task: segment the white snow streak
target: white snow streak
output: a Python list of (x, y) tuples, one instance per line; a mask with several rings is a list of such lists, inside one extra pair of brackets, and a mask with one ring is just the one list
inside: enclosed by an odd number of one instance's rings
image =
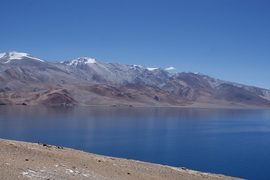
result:
[(1, 53), (0, 56), (0, 58), (2, 58), (7, 54), (5, 53)]
[(67, 64), (67, 65), (72, 66), (77, 66), (83, 64), (91, 64), (96, 63), (96, 60), (91, 58), (85, 57), (81, 57), (83, 58), (79, 58), (69, 61)]
[(144, 66), (140, 65), (133, 65), (134, 67), (145, 68)]
[(13, 60), (20, 60), (24, 58), (27, 58), (39, 61), (44, 62), (43, 60), (33, 57), (26, 53), (22, 53), (13, 51), (11, 52), (5, 53), (1, 53), (0, 56), (0, 58), (2, 58), (6, 56), (8, 57), (8, 61), (4, 62), (7, 63), (8, 63)]
[(172, 67), (165, 68), (166, 71), (175, 70), (175, 68), (171, 66)]
[(22, 59), (22, 58), (27, 56), (27, 54), (25, 53), (14, 52), (10, 52), (8, 53), (10, 58), (8, 59), (13, 60), (18, 60)]
[(152, 71), (157, 69), (159, 68), (148, 68), (150, 67), (146, 68), (150, 71)]
[(95, 63), (97, 61), (95, 59), (89, 58), (84, 58), (87, 60), (86, 63)]

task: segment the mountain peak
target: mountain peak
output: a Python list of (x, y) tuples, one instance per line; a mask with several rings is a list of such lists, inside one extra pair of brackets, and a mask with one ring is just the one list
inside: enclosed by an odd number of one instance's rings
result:
[(36, 58), (28, 54), (23, 52), (9, 51), (10, 52), (1, 53), (0, 55), (0, 59), (2, 59), (6, 61), (3, 63), (8, 63), (13, 60), (21, 60), (25, 58), (36, 60), (43, 62), (44, 62), (43, 60)]
[[(62, 62), (63, 64), (48, 62), (44, 62), (26, 53), (13, 51), (0, 54), (0, 62), (1, 66), (0, 79), (0, 96), (6, 97), (4, 93), (8, 92), (11, 95), (6, 99), (0, 98), (0, 104), (28, 104), (63, 105), (71, 104), (72, 105), (113, 105), (117, 104), (121, 105), (166, 106), (183, 106), (197, 104), (201, 107), (210, 105), (214, 107), (270, 107), (270, 90), (263, 89), (230, 82), (213, 78), (207, 75), (195, 72), (185, 72), (172, 74), (161, 68), (151, 68), (140, 65), (127, 65), (115, 63), (103, 63), (88, 57), (82, 57), (67, 61)], [(43, 91), (49, 88), (55, 91)], [(171, 66), (169, 69), (175, 69)]]
[(63, 63), (70, 66), (76, 66), (86, 64), (90, 64), (97, 63), (97, 61), (95, 59), (87, 57), (81, 57), (74, 59), (74, 60), (61, 62)]
[(151, 71), (157, 70), (159, 68), (153, 68), (147, 67), (148, 70)]
[(16, 59), (21, 59), (29, 54), (25, 53), (23, 53), (14, 51), (10, 51), (10, 52), (1, 53), (0, 56), (0, 58), (4, 58), (5, 57), (11, 59), (9, 60)]

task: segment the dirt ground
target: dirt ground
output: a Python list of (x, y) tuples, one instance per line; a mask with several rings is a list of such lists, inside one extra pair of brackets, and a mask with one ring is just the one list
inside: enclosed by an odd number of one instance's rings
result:
[(174, 180), (198, 180), (202, 179), (207, 180), (225, 180), (238, 179), (230, 177), (208, 173), (204, 173), (183, 168), (178, 168), (126, 159), (125, 159), (96, 155), (77, 150), (44, 144), (30, 143), (15, 141), (0, 139), (0, 179), (10, 180), (21, 179), (25, 179), (38, 180), (42, 179), (49, 180), (78, 180), (83, 179), (108, 180), (106, 179), (115, 180), (159, 180), (163, 179)]

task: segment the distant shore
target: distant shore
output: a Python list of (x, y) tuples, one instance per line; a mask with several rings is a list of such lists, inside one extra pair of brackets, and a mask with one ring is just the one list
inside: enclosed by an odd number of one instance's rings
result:
[(1, 164), (0, 169), (0, 177), (7, 180), (22, 179), (48, 179), (52, 180), (55, 179), (59, 180), (64, 179), (74, 179), (78, 180), (83, 179), (91, 179), (104, 180), (108, 179), (123, 180), (138, 180), (136, 179), (144, 180), (153, 179), (157, 180), (166, 179), (177, 180), (175, 179), (196, 180), (200, 179), (215, 180), (228, 180), (239, 179), (235, 178), (216, 174), (200, 172), (186, 169), (187, 168), (179, 168), (144, 162), (126, 159), (104, 156), (84, 152), (58, 146), (53, 146), (46, 144), (31, 143), (18, 141), (0, 139), (0, 160)]
[(269, 107), (261, 106), (244, 105), (236, 104), (228, 104), (226, 103), (222, 104), (202, 103), (198, 102), (194, 102), (194, 103), (188, 105), (178, 106), (166, 105), (168, 106), (153, 106), (149, 105), (127, 104), (116, 104), (110, 105), (112, 104), (104, 105), (73, 105), (54, 105), (34, 104), (1, 104), (0, 102), (0, 106), (22, 106), (49, 107), (103, 107), (122, 108), (179, 108), (186, 109), (190, 108), (209, 109), (270, 109)]

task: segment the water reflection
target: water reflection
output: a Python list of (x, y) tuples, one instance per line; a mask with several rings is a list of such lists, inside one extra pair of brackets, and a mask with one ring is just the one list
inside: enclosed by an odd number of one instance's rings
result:
[[(45, 143), (74, 148), (90, 152), (107, 155), (128, 158), (177, 166), (184, 166), (192, 169), (209, 172), (221, 173), (233, 176), (250, 178), (257, 177), (252, 172), (263, 174), (261, 179), (265, 179), (270, 173), (264, 172), (263, 169), (270, 166), (270, 143), (269, 139), (270, 133), (270, 110), (219, 109), (199, 109), (177, 108), (124, 108), (102, 107), (59, 107), (25, 106), (0, 106), (0, 137), (3, 138)], [(252, 169), (257, 161), (265, 163), (257, 163), (261, 166), (255, 171)]]

